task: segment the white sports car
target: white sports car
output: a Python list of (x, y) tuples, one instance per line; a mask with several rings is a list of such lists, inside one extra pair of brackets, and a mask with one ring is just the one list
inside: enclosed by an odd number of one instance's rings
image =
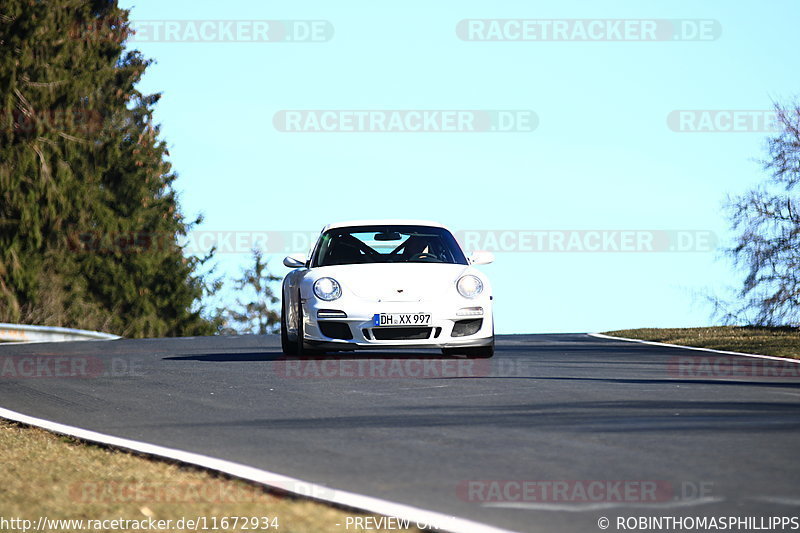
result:
[(494, 337), (491, 288), (486, 277), (471, 265), (491, 263), (495, 258), (488, 252), (476, 252), (468, 260), (451, 231), (437, 223), (418, 221), (378, 220), (330, 224), (323, 229), (309, 256), (294, 255), (284, 258), (283, 265), (295, 269), (284, 278), (282, 291), (281, 334), (283, 352), (290, 356), (341, 350), (399, 348), (441, 348), (444, 354), (483, 358), (493, 357)]

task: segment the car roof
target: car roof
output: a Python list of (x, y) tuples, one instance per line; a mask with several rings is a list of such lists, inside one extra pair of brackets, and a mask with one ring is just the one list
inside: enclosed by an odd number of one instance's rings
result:
[(408, 219), (370, 219), (368, 220), (357, 220), (332, 223), (325, 226), (322, 230), (323, 233), (331, 229), (346, 227), (381, 225), (409, 225), (435, 227), (448, 229), (440, 223), (432, 221)]

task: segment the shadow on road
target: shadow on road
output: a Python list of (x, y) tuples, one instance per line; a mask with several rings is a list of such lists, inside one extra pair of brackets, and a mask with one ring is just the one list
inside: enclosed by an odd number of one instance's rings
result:
[(292, 357), (286, 356), (280, 351), (260, 351), (247, 353), (225, 353), (197, 354), (166, 356), (162, 360), (185, 361), (228, 362), (251, 362), (309, 360), (338, 360), (391, 359), (428, 359), (435, 360), (442, 359), (463, 360), (463, 357), (443, 355), (439, 352), (383, 352), (363, 351), (340, 353), (321, 354), (312, 356)]
[(794, 402), (751, 402), (631, 400), (600, 402), (542, 403), (538, 404), (475, 406), (434, 405), (422, 407), (404, 406), (405, 413), (372, 415), (294, 418), (252, 418), (237, 420), (175, 424), (190, 427), (261, 427), (271, 430), (309, 430), (354, 428), (384, 428), (403, 429), (460, 426), (515, 429), (528, 427), (540, 430), (551, 429), (574, 433), (623, 432), (627, 433), (668, 431), (694, 433), (737, 432), (791, 432), (800, 429), (800, 415)]

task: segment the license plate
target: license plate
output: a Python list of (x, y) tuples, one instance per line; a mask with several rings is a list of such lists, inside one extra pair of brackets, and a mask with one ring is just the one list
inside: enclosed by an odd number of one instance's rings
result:
[(430, 325), (431, 315), (428, 313), (382, 313), (373, 315), (373, 323), (375, 327), (398, 326), (426, 326)]

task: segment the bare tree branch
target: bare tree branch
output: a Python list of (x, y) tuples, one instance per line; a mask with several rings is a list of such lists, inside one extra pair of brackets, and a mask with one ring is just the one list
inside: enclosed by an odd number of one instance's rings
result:
[(797, 208), (800, 201), (795, 190), (800, 180), (800, 102), (787, 107), (776, 103), (775, 108), (780, 132), (767, 141), (769, 158), (761, 162), (770, 175), (766, 183), (740, 196), (728, 199), (727, 208), (732, 229), (739, 232), (734, 246), (726, 251), (735, 265), (744, 268), (747, 274), (739, 293), (740, 301), (735, 309), (716, 300), (715, 306), (726, 322), (740, 321), (745, 316), (751, 316), (750, 322), (760, 325), (800, 325), (800, 213)]

